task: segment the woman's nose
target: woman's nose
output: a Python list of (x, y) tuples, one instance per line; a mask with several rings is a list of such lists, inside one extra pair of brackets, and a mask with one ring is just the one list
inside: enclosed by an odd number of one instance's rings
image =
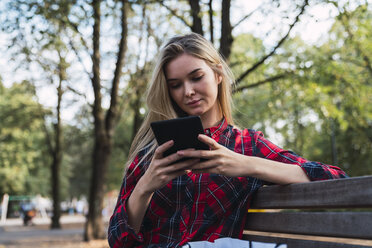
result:
[(187, 97), (189, 97), (195, 94), (194, 88), (193, 87), (191, 83), (185, 83), (185, 93)]

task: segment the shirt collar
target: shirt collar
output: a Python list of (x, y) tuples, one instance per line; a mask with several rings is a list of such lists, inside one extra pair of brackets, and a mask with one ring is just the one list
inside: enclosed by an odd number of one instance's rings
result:
[(218, 136), (227, 128), (228, 124), (225, 118), (223, 118), (219, 124), (215, 126), (208, 128), (204, 129), (204, 133), (209, 136), (213, 138), (217, 137)]

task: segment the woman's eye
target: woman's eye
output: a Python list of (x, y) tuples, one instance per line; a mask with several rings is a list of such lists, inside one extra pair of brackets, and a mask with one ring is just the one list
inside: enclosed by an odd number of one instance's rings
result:
[(180, 87), (182, 85), (179, 83), (173, 83), (175, 84), (170, 84), (170, 86), (168, 86), (172, 89), (176, 89)]
[(202, 79), (203, 77), (203, 75), (196, 77), (193, 78), (193, 81), (198, 81)]

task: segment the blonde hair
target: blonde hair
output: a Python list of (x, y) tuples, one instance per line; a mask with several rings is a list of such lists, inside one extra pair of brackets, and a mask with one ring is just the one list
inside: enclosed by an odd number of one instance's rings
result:
[(188, 54), (205, 61), (216, 74), (222, 77), (222, 80), (218, 87), (218, 93), (217, 100), (222, 113), (224, 117), (229, 124), (233, 124), (231, 109), (231, 87), (234, 82), (234, 78), (232, 73), (228, 66), (222, 57), (209, 41), (199, 34), (191, 33), (186, 35), (178, 36), (171, 38), (162, 48), (154, 69), (151, 81), (147, 93), (147, 98), (148, 113), (144, 120), (135, 137), (130, 148), (128, 160), (126, 165), (127, 169), (139, 152), (145, 148), (149, 148), (146, 152), (139, 164), (149, 155), (152, 154), (157, 147), (157, 143), (155, 142), (154, 135), (150, 127), (150, 122), (176, 118), (186, 114), (178, 108), (169, 95), (168, 88), (164, 71), (165, 66), (174, 59), (183, 54)]

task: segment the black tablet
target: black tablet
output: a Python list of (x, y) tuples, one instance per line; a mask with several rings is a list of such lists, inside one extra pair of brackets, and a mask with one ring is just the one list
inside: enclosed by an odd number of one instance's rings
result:
[(153, 122), (150, 124), (156, 139), (159, 145), (161, 145), (166, 142), (170, 140), (174, 140), (174, 145), (168, 150), (164, 153), (164, 157), (176, 152), (180, 150), (191, 148), (198, 150), (209, 150), (209, 146), (198, 140), (198, 134), (204, 134), (204, 130), (199, 116), (189, 116), (187, 117), (177, 118), (168, 120)]

